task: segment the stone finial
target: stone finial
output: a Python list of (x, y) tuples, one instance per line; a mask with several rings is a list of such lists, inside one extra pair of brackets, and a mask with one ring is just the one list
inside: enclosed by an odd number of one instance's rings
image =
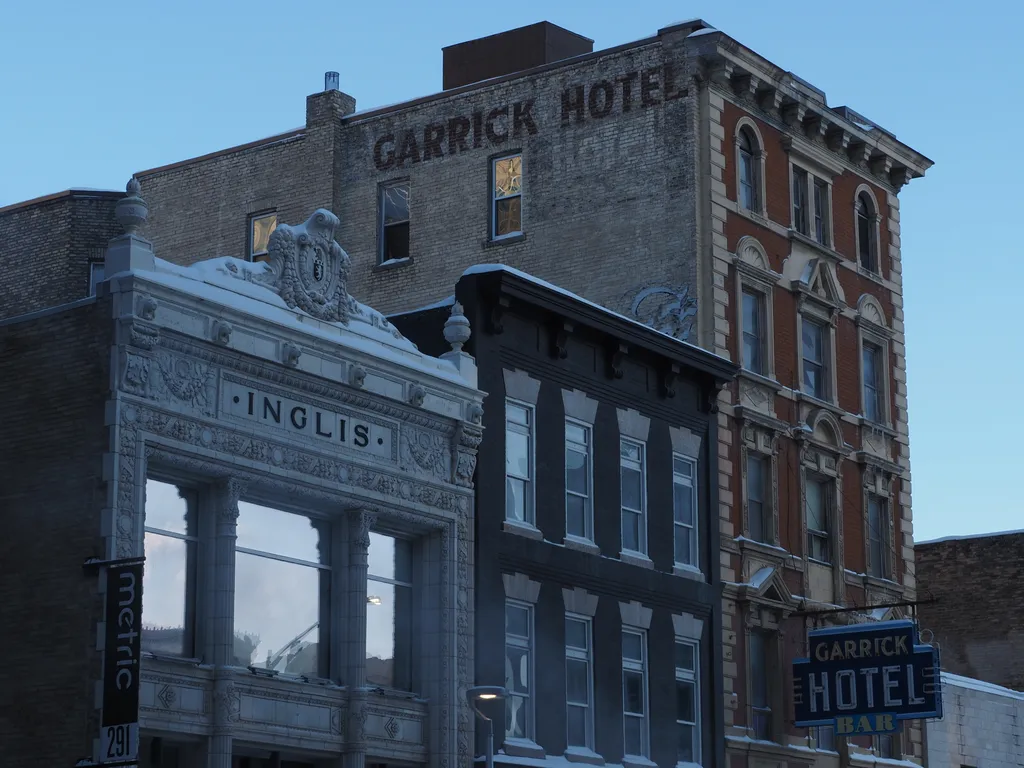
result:
[(461, 353), (463, 345), (469, 340), (471, 333), (469, 320), (465, 316), (463, 306), (457, 300), (452, 307), (450, 315), (444, 326), (444, 337), (451, 346), (454, 353)]
[(148, 219), (148, 206), (141, 196), (141, 186), (137, 178), (133, 175), (126, 186), (127, 196), (118, 201), (115, 207), (115, 216), (127, 234), (134, 235), (142, 224)]

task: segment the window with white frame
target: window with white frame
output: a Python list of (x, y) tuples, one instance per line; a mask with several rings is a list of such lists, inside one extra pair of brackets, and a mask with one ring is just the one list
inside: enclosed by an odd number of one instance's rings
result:
[(793, 229), (806, 236), (811, 237), (824, 246), (831, 246), (831, 187), (828, 181), (810, 173), (805, 169), (794, 164), (792, 170)]
[(749, 535), (752, 540), (770, 544), (773, 540), (773, 504), (769, 497), (769, 482), (771, 471), (770, 457), (751, 451), (749, 451), (746, 460), (746, 489)]
[(749, 127), (740, 128), (737, 139), (738, 143), (739, 167), (739, 193), (738, 197), (741, 207), (750, 211), (760, 213), (761, 209), (760, 200), (760, 163), (758, 157), (760, 153), (760, 146)]
[(743, 367), (752, 372), (766, 376), (765, 353), (766, 340), (765, 333), (765, 297), (763, 293), (745, 286), (742, 291), (742, 311)]
[(649, 737), (647, 715), (648, 700), (647, 693), (647, 672), (646, 633), (640, 630), (622, 629), (622, 661), (624, 754), (647, 757)]
[(145, 519), (144, 550), (146, 558), (143, 579), (143, 620), (140, 644), (142, 650), (160, 655), (192, 657), (193, 653), (197, 530), (195, 498), (193, 494), (174, 485), (147, 478), (145, 489)]
[(506, 707), (506, 738), (520, 738), (531, 739), (533, 735), (533, 699), (532, 694), (534, 681), (533, 662), (533, 609), (532, 605), (506, 599), (505, 610), (505, 687), (507, 692)]
[(863, 415), (870, 421), (876, 423), (884, 423), (884, 397), (885, 387), (883, 379), (884, 363), (883, 351), (881, 347), (874, 343), (864, 340), (862, 344), (862, 375), (863, 397)]
[(677, 565), (699, 567), (698, 556), (697, 503), (696, 488), (696, 460), (674, 453), (673, 461), (674, 558)]
[(792, 166), (792, 192), (793, 210), (792, 217), (794, 229), (801, 234), (809, 235), (808, 172), (797, 166)]
[(566, 530), (567, 535), (593, 540), (593, 511), (591, 487), (592, 469), (591, 430), (590, 426), (567, 418), (565, 424), (565, 484)]
[(590, 619), (582, 616), (566, 615), (565, 623), (567, 746), (593, 749), (594, 741), (592, 663), (592, 636)]
[(412, 630), (412, 604), (413, 594), (412, 571), (412, 542), (375, 532), (371, 532), (368, 553), (366, 638), (366, 681), (370, 685), (401, 690), (411, 690)]
[(622, 550), (637, 553), (646, 554), (647, 547), (645, 446), (637, 441), (620, 438), (620, 481)]
[(830, 209), (829, 200), (829, 184), (818, 177), (813, 177), (813, 196), (814, 236), (816, 241), (826, 246), (830, 245), (830, 236), (831, 228), (829, 218)]
[(239, 502), (236, 542), (234, 612), (236, 633), (233, 663), (238, 666), (252, 666), (282, 673), (315, 677), (326, 676), (326, 655), (320, 641), (330, 614), (329, 591), (330, 586), (329, 529), (326, 523), (302, 515), (247, 502)]
[(269, 240), (271, 235), (278, 225), (278, 216), (275, 211), (250, 216), (249, 225), (249, 261), (263, 261), (268, 258)]
[(750, 704), (751, 718), (750, 725), (754, 738), (760, 740), (772, 740), (774, 734), (773, 721), (773, 706), (775, 695), (773, 688), (773, 668), (771, 656), (774, 645), (774, 638), (770, 632), (760, 628), (752, 628), (749, 634), (748, 662), (750, 673)]
[(522, 155), (518, 154), (492, 160), (492, 195), (491, 228), (493, 239), (499, 239), (522, 233)]
[(529, 405), (511, 400), (506, 400), (506, 424), (505, 445), (506, 467), (506, 519), (530, 525), (535, 523), (533, 478), (534, 472), (534, 408)]
[(807, 556), (811, 559), (824, 563), (832, 563), (831, 542), (831, 511), (832, 481), (826, 480), (809, 475), (805, 482), (805, 514), (807, 534)]
[(829, 396), (829, 328), (824, 322), (801, 315), (802, 391), (821, 400), (826, 400)]
[(380, 188), (379, 213), (380, 224), (379, 247), (379, 263), (393, 262), (409, 258), (410, 254), (410, 185), (408, 181), (387, 184)]
[(868, 553), (868, 574), (877, 578), (892, 579), (892, 567), (889, 542), (891, 525), (888, 500), (875, 494), (868, 494), (867, 503)]
[(856, 220), (856, 234), (858, 257), (858, 261), (861, 267), (873, 273), (879, 273), (878, 249), (876, 233), (876, 218), (877, 214), (874, 203), (869, 195), (865, 192), (861, 192), (857, 197), (855, 206)]
[(677, 763), (701, 764), (701, 740), (699, 669), (699, 644), (695, 641), (676, 638), (675, 645), (675, 673), (677, 708), (676, 717), (678, 736)]

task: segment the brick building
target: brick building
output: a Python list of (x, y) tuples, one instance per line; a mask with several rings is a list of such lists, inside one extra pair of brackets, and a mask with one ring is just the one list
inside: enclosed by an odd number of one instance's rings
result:
[(941, 649), (943, 669), (957, 675), (972, 678), (1019, 691), (1024, 691), (1024, 608), (1019, 600), (1003, 598), (993, 585), (1004, 585), (1012, 592), (1024, 579), (1024, 530), (996, 534), (945, 538), (917, 543), (915, 549), (919, 594), (934, 601), (921, 605), (918, 611), (922, 629), (930, 630)]
[(322, 209), (300, 225), (279, 227), (270, 242), (270, 267), (227, 258), (183, 268), (155, 257), (149, 243), (133, 233), (146, 211), (134, 181), (115, 211), (129, 233), (112, 240), (103, 261), (107, 278), (92, 297), (0, 321), (0, 412), (6, 448), (0, 467), (4, 519), (12, 526), (0, 545), (6, 575), (0, 585), (8, 631), (0, 643), (0, 740), (3, 766), (19, 768), (105, 764), (171, 768), (356, 768), (392, 765), (456, 766), (470, 761), (474, 722), (465, 692), (472, 686), (472, 474), (483, 406), (471, 357), (450, 349), (441, 359), (422, 354), (377, 312), (351, 299), (344, 280), (347, 257), (332, 237), (338, 220)]

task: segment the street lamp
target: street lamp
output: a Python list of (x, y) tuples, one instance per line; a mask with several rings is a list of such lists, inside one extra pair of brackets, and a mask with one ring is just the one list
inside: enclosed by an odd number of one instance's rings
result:
[(477, 716), (487, 723), (488, 729), (486, 744), (486, 768), (493, 768), (493, 721), (485, 715), (477, 706), (478, 701), (489, 701), (499, 699), (504, 699), (507, 695), (506, 689), (499, 686), (477, 686), (467, 690), (467, 699)]

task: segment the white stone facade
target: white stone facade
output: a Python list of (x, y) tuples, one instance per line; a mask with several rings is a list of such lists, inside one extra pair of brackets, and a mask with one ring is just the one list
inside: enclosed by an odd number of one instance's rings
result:
[[(106, 407), (111, 449), (104, 462), (108, 503), (102, 532), (108, 558), (129, 558), (144, 555), (146, 482), (155, 475), (189, 479), (198, 499), (196, 576), (185, 599), (194, 607), (189, 654), (142, 656), (140, 719), (142, 736), (180, 743), (182, 764), (229, 768), (240, 744), (254, 755), (345, 768), (396, 761), (450, 768), (469, 764), (474, 722), (464, 693), (473, 683), (472, 477), (481, 436), (482, 400), (472, 359), (459, 351), (466, 336), (464, 317), (445, 330), (454, 350), (438, 359), (423, 355), (380, 315), (350, 298), (345, 281), (348, 257), (333, 240), (337, 218), (322, 209), (301, 226), (281, 226), (272, 238), (270, 263), (259, 265), (225, 257), (184, 269), (155, 258), (148, 243), (132, 233), (146, 211), (134, 184), (118, 215), (130, 233), (111, 242), (101, 296), (110, 295), (115, 327), (111, 395)], [(240, 502), (258, 500), (308, 517), (326, 530), (316, 546), (331, 553), (319, 615), (320, 674), (299, 677), (236, 664), (234, 632), (236, 526)], [(418, 671), (411, 690), (390, 690), (367, 683), (366, 669), (367, 560), (371, 530), (412, 542), (412, 663)], [(261, 397), (271, 406), (260, 415)]]
[(944, 718), (927, 722), (926, 733), (927, 756), (925, 764), (931, 768), (1017, 768), (1024, 763), (1024, 692), (1015, 691), (988, 683), (942, 672)]

